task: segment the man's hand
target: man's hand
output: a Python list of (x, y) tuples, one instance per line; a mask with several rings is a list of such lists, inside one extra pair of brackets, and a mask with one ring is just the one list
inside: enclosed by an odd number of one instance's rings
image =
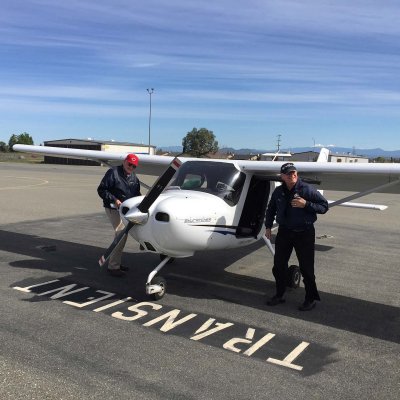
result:
[(271, 238), (271, 229), (269, 228), (267, 228), (265, 232), (265, 236), (268, 237), (266, 238), (270, 240)]
[(291, 206), (295, 208), (304, 208), (306, 205), (306, 201), (305, 199), (298, 196), (299, 197), (295, 197), (291, 202)]
[(115, 204), (116, 208), (119, 209), (119, 208), (122, 203), (121, 201), (117, 199), (114, 204)]

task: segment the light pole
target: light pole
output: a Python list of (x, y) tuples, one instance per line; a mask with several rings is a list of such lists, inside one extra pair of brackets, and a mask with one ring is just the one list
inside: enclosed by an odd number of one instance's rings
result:
[(149, 89), (148, 87), (147, 91), (149, 95), (150, 99), (149, 106), (149, 119), (148, 136), (148, 152), (150, 156), (151, 135), (151, 110), (152, 104), (151, 100), (153, 92), (154, 92), (154, 88)]

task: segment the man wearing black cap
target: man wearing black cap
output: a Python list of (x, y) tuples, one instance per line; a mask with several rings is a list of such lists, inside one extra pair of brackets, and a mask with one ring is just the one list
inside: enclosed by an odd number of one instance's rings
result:
[[(111, 168), (107, 171), (100, 184), (97, 190), (98, 194), (103, 200), (103, 204), (106, 213), (113, 227), (116, 236), (124, 229), (124, 225), (122, 221), (118, 210), (122, 202), (132, 197), (141, 195), (140, 190), (140, 184), (139, 180), (134, 172), (138, 164), (139, 160), (135, 154), (128, 154), (124, 160), (122, 165)], [(124, 275), (124, 271), (128, 271), (128, 267), (121, 266), (121, 260), (123, 249), (127, 239), (126, 235), (115, 249), (108, 262), (108, 271), (110, 275), (120, 277)]]
[(317, 218), (317, 214), (325, 214), (328, 210), (328, 202), (314, 187), (304, 182), (298, 177), (296, 168), (293, 163), (286, 163), (281, 166), (281, 177), (283, 184), (275, 189), (268, 204), (265, 223), (266, 227), (265, 236), (271, 240), (271, 230), (275, 217), (279, 226), (275, 244), (274, 266), (272, 270), (276, 281), (276, 294), (266, 303), (272, 307), (285, 302), (284, 295), (286, 289), (289, 258), (294, 247), (297, 257), (305, 288), (305, 300), (298, 310), (305, 311), (312, 310), (316, 305), (316, 300), (320, 300), (315, 280), (314, 269), (315, 230), (313, 225)]

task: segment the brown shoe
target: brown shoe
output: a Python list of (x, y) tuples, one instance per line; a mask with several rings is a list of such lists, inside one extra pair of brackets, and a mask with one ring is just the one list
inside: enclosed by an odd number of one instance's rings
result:
[(125, 274), (122, 270), (118, 269), (108, 269), (108, 274), (114, 277), (121, 277), (125, 276)]

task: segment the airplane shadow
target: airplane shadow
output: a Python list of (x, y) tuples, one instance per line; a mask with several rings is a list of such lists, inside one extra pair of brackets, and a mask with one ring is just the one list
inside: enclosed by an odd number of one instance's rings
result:
[[(274, 293), (275, 285), (273, 281), (229, 272), (225, 270), (235, 263), (261, 248), (264, 245), (260, 242), (247, 247), (225, 251), (213, 251), (196, 254), (193, 258), (177, 259), (162, 270), (162, 275), (167, 279), (168, 293), (187, 298), (213, 298), (293, 318), (304, 320), (379, 339), (400, 343), (400, 336), (398, 328), (398, 307), (353, 298), (325, 292), (320, 292), (323, 301), (310, 313), (299, 312), (296, 307), (304, 299), (304, 289), (288, 289), (286, 305), (268, 308), (265, 304), (266, 296)], [(148, 275), (160, 261), (158, 255), (145, 253), (125, 253), (124, 264), (131, 266), (125, 278), (114, 278), (109, 276), (104, 269), (100, 269), (97, 263), (98, 258), (104, 252), (104, 248), (62, 240), (48, 238), (26, 233), (18, 233), (0, 229), (0, 250), (15, 254), (19, 260), (9, 262), (10, 267), (42, 270), (46, 270), (52, 273), (49, 279), (55, 279), (55, 273), (76, 283), (116, 293), (123, 296), (130, 296), (139, 301), (148, 300), (144, 292), (144, 286)], [(17, 286), (32, 285), (32, 277), (27, 277), (26, 282), (14, 282)], [(271, 257), (266, 253), (266, 271), (271, 265)], [(30, 258), (21, 260), (25, 256)]]

